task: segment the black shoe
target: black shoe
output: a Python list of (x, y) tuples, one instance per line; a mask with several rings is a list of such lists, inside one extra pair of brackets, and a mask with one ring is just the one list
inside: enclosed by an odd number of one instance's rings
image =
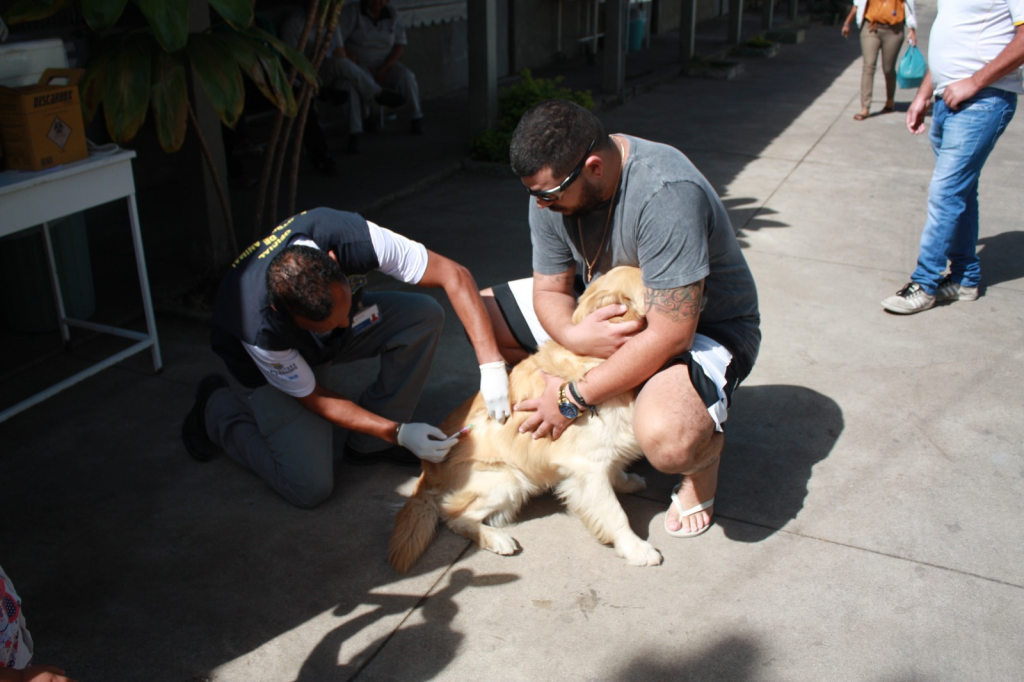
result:
[(223, 452), (222, 448), (213, 442), (209, 437), (206, 429), (205, 416), (205, 410), (209, 397), (217, 390), (228, 387), (227, 381), (221, 375), (211, 374), (203, 378), (196, 389), (194, 406), (186, 416), (182, 427), (181, 436), (186, 449), (191, 456), (198, 461), (204, 462)]
[(371, 115), (363, 119), (363, 127), (365, 132), (370, 133), (377, 133), (380, 129), (380, 121), (379, 117)]
[(422, 117), (417, 119), (412, 119), (410, 129), (412, 134), (419, 135), (424, 133), (423, 119)]
[(346, 90), (340, 90), (335, 88), (323, 87), (318, 94), (318, 99), (325, 102), (338, 106), (342, 106), (348, 102), (350, 98), (350, 93)]
[(360, 154), (360, 134), (350, 133), (346, 149), (346, 154), (355, 155)]
[(321, 175), (331, 177), (337, 175), (337, 164), (335, 160), (330, 154), (326, 154), (326, 155), (311, 159), (311, 163), (315, 170)]
[(403, 447), (395, 445), (381, 451), (370, 453), (362, 453), (355, 450), (346, 444), (344, 451), (344, 461), (349, 464), (359, 466), (372, 465), (380, 463), (390, 463), (400, 466), (419, 467), (421, 462), (412, 452)]
[(405, 101), (404, 96), (397, 92), (384, 89), (375, 96), (375, 101), (380, 105), (391, 108), (397, 108), (403, 105)]

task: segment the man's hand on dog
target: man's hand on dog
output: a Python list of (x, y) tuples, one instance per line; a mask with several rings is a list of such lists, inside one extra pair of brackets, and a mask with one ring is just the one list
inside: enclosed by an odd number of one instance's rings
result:
[(567, 330), (565, 347), (577, 354), (604, 359), (609, 357), (630, 339), (644, 328), (646, 321), (640, 320), (613, 322), (612, 318), (623, 315), (627, 310), (627, 306), (620, 304), (611, 304), (598, 309)]
[(532, 432), (532, 438), (536, 439), (550, 436), (552, 440), (557, 440), (573, 420), (569, 420), (562, 415), (558, 407), (559, 386), (564, 382), (561, 378), (540, 372), (546, 383), (545, 389), (542, 395), (528, 400), (522, 401), (513, 407), (514, 411), (529, 411), (534, 413), (523, 422), (519, 428), (519, 432), (523, 434)]

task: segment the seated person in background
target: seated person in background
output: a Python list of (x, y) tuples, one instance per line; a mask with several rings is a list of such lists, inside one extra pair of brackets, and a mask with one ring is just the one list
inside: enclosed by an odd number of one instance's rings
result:
[[(332, 176), (337, 173), (337, 165), (330, 150), (329, 142), (321, 124), (315, 99), (308, 112), (303, 133), (303, 143), (312, 165), (321, 175)], [(349, 92), (338, 88), (344, 83), (337, 77), (333, 76), (329, 68), (325, 69), (322, 64), (319, 74), (321, 85), (317, 99), (343, 106), (349, 100)], [(306, 19), (305, 11), (297, 7), (292, 7), (282, 24), (279, 33), (282, 40), (297, 50)], [(304, 52), (311, 60), (314, 56), (316, 42), (313, 35), (307, 41)], [(332, 61), (328, 57), (323, 64)]]
[(329, 69), (351, 84), (349, 153), (359, 153), (359, 136), (363, 130), (364, 105), (371, 99), (384, 106), (397, 107), (406, 102), (411, 106), (411, 130), (415, 135), (423, 132), (423, 113), (421, 108), (417, 80), (412, 71), (399, 62), (407, 42), (406, 31), (398, 11), (389, 5), (387, 0), (353, 0), (342, 7), (334, 40), (340, 49), (335, 50)]

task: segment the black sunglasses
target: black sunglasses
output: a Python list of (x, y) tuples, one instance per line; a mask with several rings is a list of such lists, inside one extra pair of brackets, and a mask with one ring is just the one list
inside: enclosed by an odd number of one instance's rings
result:
[(549, 202), (557, 201), (577, 178), (581, 172), (596, 143), (594, 139), (590, 144), (581, 160), (565, 180), (560, 183), (557, 187), (549, 190), (533, 190), (527, 189), (530, 195), (538, 198), (542, 201)]

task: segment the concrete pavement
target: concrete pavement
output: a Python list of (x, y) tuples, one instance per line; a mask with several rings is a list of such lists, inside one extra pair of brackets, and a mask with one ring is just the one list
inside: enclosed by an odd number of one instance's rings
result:
[[(785, 46), (774, 60), (745, 60), (745, 73), (731, 82), (676, 78), (601, 114), (607, 128), (674, 144), (690, 156), (720, 191), (740, 234), (760, 291), (764, 341), (754, 372), (736, 394), (727, 429), (714, 527), (698, 540), (671, 539), (661, 527), (673, 479), (640, 465), (649, 490), (622, 498), (634, 528), (664, 553), (662, 567), (634, 569), (598, 543), (550, 495), (532, 500), (512, 533), (524, 550), (512, 558), (485, 553), (444, 529), (410, 576), (399, 579), (385, 563), (393, 512), (414, 479), (408, 469), (339, 465), (334, 497), (313, 512), (291, 508), (255, 477), (223, 458), (197, 465), (186, 456), (177, 435), (198, 378), (221, 367), (206, 345), (206, 324), (166, 314), (159, 319), (166, 369), (155, 377), (139, 355), (1, 425), (3, 488), (8, 511), (0, 559), (22, 594), (40, 660), (60, 664), (81, 680), (227, 681), (412, 680), (1017, 680), (1024, 665), (1024, 429), (1020, 386), (1024, 380), (1024, 234), (1020, 227), (1024, 123), (1013, 122), (989, 161), (981, 182), (983, 297), (904, 317), (884, 313), (878, 301), (906, 282), (916, 257), (933, 158), (926, 139), (907, 134), (900, 113), (852, 121), (859, 108), (860, 50), (831, 27), (812, 25), (803, 44)], [(527, 198), (517, 179), (458, 173), (404, 199), (367, 211), (367, 217), (470, 265), (481, 287), (529, 274)], [(476, 388), (476, 367), (460, 327), (451, 322), (416, 418), (436, 422)], [(30, 384), (107, 348), (97, 339), (18, 378)], [(372, 362), (334, 369), (354, 395), (369, 380)], [(935, 6), (920, 6), (920, 38), (925, 43)], [(316, 202), (341, 207), (327, 187)], [(914, 93), (899, 91), (898, 108), (904, 109)], [(884, 92), (878, 75), (875, 110)]]

